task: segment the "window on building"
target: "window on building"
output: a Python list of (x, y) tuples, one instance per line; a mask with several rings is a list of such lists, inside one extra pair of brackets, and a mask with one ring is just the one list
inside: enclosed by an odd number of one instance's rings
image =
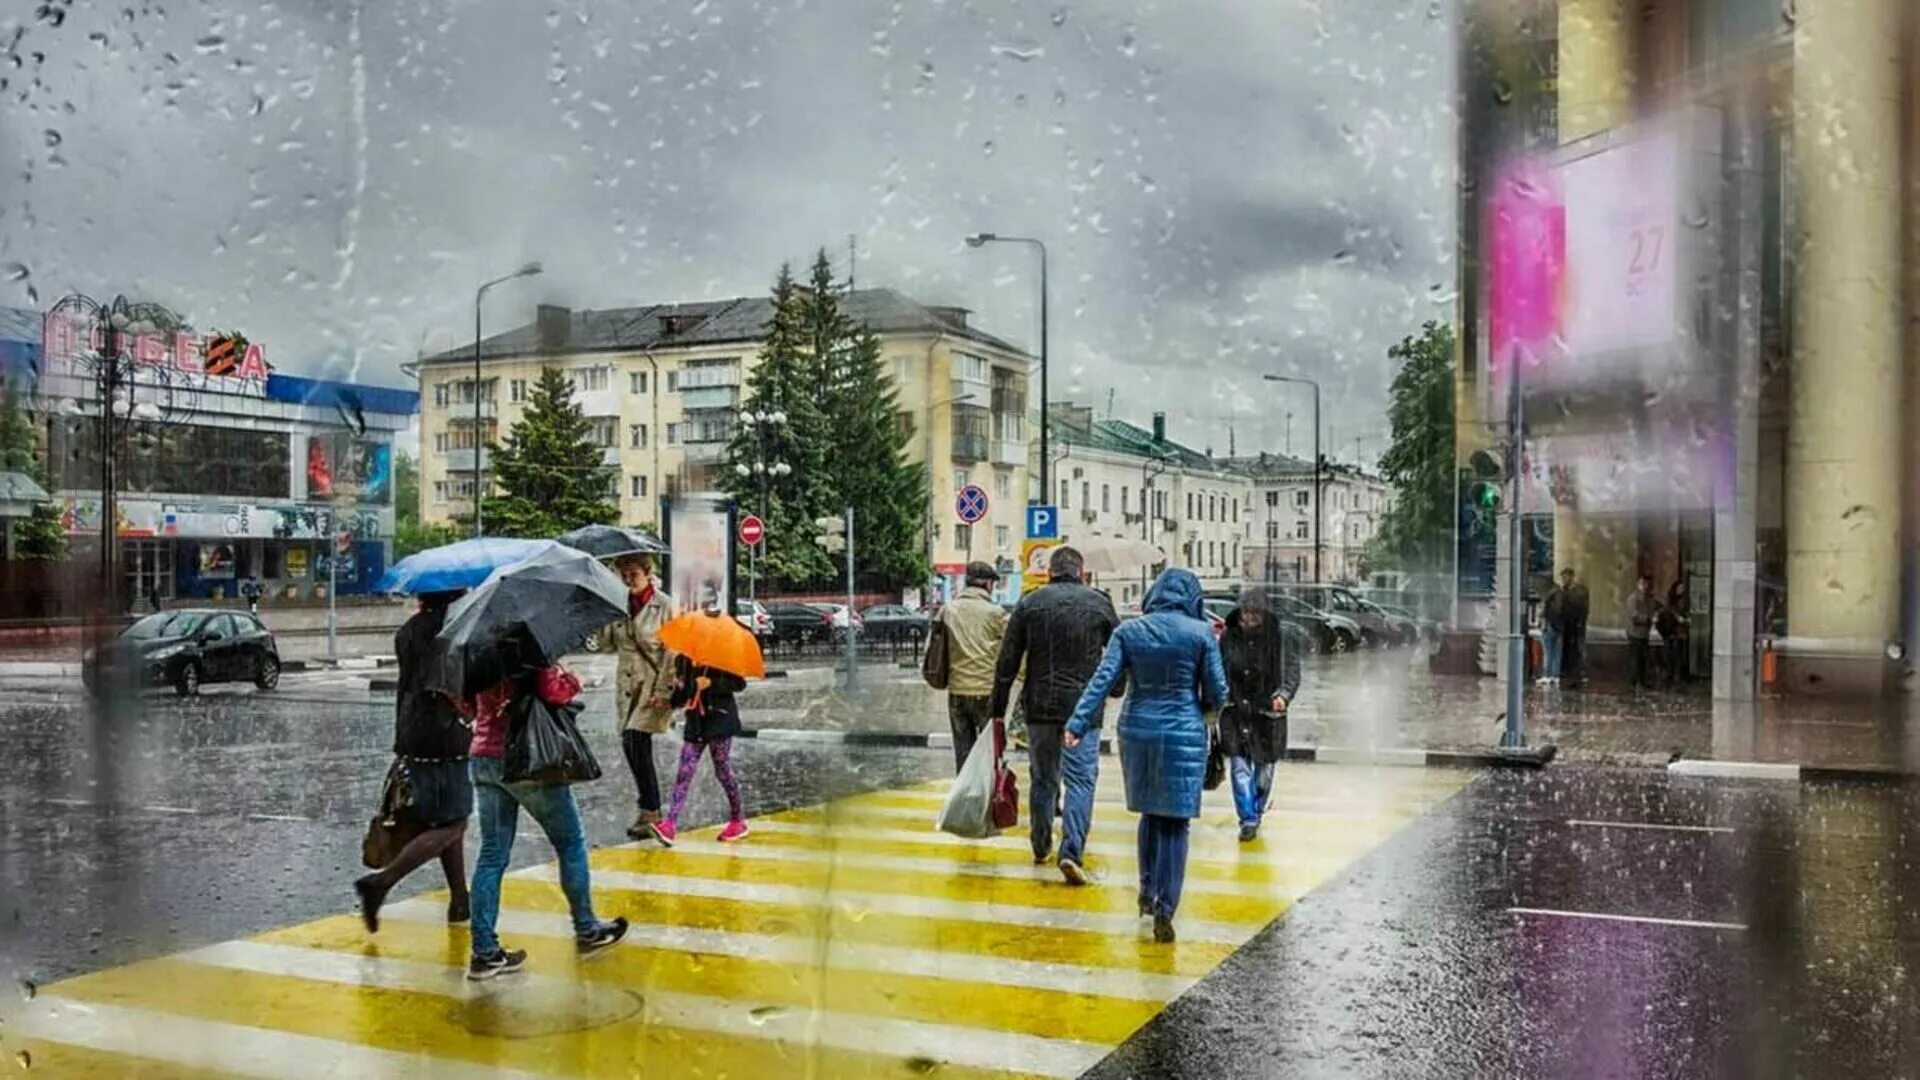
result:
[(1103, 483), (1101, 487), (1101, 512), (1106, 513), (1111, 512), (1111, 486)]
[(611, 370), (603, 366), (572, 369), (569, 373), (569, 380), (575, 393), (603, 391), (609, 388)]
[(1310, 506), (1310, 490), (1302, 489), (1293, 492), (1292, 505), (1297, 508), (1305, 508)]
[(1064, 479), (1059, 482), (1059, 509), (1064, 510), (1069, 509), (1069, 504), (1070, 482)]
[(680, 445), (682, 434), (682, 424), (671, 423), (666, 426), (667, 441), (668, 445)]
[(645, 395), (648, 391), (648, 372), (631, 372), (630, 377), (630, 393), (637, 395)]
[(447, 382), (434, 385), (434, 397), (436, 406), (447, 407), (450, 399), (450, 386)]
[(964, 523), (956, 523), (954, 527), (955, 547), (964, 552), (970, 552), (971, 546), (971, 536), (972, 526)]
[(634, 498), (647, 498), (648, 477), (644, 475), (635, 475), (630, 478), (630, 495)]
[(1009, 526), (997, 524), (994, 528), (995, 547), (998, 552), (1005, 552), (1010, 550), (1011, 540), (1011, 530)]
[(1240, 508), (1236, 497), (1230, 500), (1229, 521), (1238, 521), (1240, 517)]
[(994, 415), (995, 437), (1004, 441), (1024, 442), (1026, 438), (1025, 425), (1027, 398), (1023, 379), (1013, 369), (995, 368), (992, 373), (991, 407)]
[(915, 433), (916, 427), (914, 413), (910, 410), (901, 410), (896, 413), (896, 429), (903, 436), (911, 437)]
[(995, 495), (1005, 498), (1011, 496), (1011, 472), (1007, 470), (1000, 470), (996, 472), (995, 485)]
[(1165, 519), (1166, 515), (1167, 500), (1165, 491), (1155, 491), (1153, 501), (1154, 509), (1154, 516)]
[(1130, 513), (1129, 500), (1129, 490), (1127, 486), (1123, 485), (1120, 489), (1120, 510), (1123, 515)]
[(1279, 523), (1270, 520), (1266, 524), (1266, 540), (1271, 541), (1279, 540)]
[(970, 472), (968, 469), (960, 468), (956, 468), (953, 473), (954, 487), (956, 494), (962, 489), (969, 485), (971, 481)]
[(593, 445), (604, 449), (617, 446), (617, 432), (618, 418), (613, 416), (588, 417), (588, 427), (587, 440)]
[(512, 379), (510, 383), (510, 401), (514, 403), (520, 403), (525, 401), (527, 396), (527, 381), (523, 379)]
[(1305, 580), (1307, 572), (1307, 558), (1303, 555), (1295, 556), (1294, 563), (1294, 575), (1296, 580)]
[(955, 353), (954, 358), (955, 377), (982, 383), (989, 382), (991, 374), (991, 365), (985, 358), (963, 353)]
[(666, 389), (670, 393), (679, 391), (679, 372), (676, 370), (670, 370), (667, 374), (667, 382)]
[[(288, 433), (179, 423), (136, 421), (122, 428), (127, 439), (115, 458), (121, 491), (139, 492), (142, 496), (183, 495), (285, 499), (291, 496), (292, 454)], [(51, 424), (46, 459), (55, 465), (56, 483), (64, 489), (84, 491), (97, 490), (101, 474), (100, 420), (90, 416), (61, 417)], [(302, 467), (309, 449), (305, 437), (299, 439)]]
[(1081, 504), (1084, 509), (1091, 509), (1093, 505), (1091, 495), (1091, 485), (1090, 481), (1082, 481), (1080, 491), (1080, 500)]
[(1294, 536), (1295, 540), (1304, 540), (1309, 538), (1309, 524), (1305, 521), (1298, 521), (1295, 523)]
[(649, 433), (647, 424), (630, 424), (629, 429), (629, 444), (631, 449), (646, 449), (649, 441)]
[(436, 432), (434, 438), (434, 448), (437, 453), (445, 453), (448, 448), (448, 437), (446, 432)]
[(893, 381), (896, 388), (904, 387), (909, 380), (910, 370), (910, 360), (906, 357), (896, 357), (893, 362)]

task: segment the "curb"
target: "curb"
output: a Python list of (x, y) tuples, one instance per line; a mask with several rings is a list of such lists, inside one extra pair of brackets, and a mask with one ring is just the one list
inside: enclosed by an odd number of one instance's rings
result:
[(1834, 781), (1899, 784), (1915, 780), (1914, 775), (1884, 766), (1841, 766), (1803, 765), (1784, 763), (1681, 759), (1669, 763), (1667, 770), (1670, 776), (1730, 779), (1748, 779), (1791, 782), (1812, 781)]

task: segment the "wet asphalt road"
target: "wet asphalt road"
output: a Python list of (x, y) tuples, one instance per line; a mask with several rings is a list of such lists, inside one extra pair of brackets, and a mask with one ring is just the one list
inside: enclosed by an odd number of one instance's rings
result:
[[(1294, 907), (1094, 1071), (1094, 1076), (1920, 1076), (1920, 913), (1920, 788), (1673, 780), (1656, 771), (1557, 769), (1541, 774), (1487, 774)], [(223, 693), (192, 703), (158, 697), (102, 715), (62, 695), (14, 695), (0, 705), (0, 736), (10, 762), (0, 799), (0, 976), (37, 982), (239, 936), (347, 909), (360, 836), (386, 766), (391, 704), (336, 676), (290, 680), (279, 694)], [(946, 752), (747, 743), (736, 750), (752, 813), (937, 775), (951, 766)], [(580, 791), (593, 842), (616, 843), (631, 812), (629, 784), (606, 724), (593, 726), (609, 777)], [(688, 823), (719, 820), (719, 793), (710, 781), (696, 785)], [(517, 866), (550, 859), (544, 843), (518, 844)], [(438, 887), (430, 867), (400, 893)]]

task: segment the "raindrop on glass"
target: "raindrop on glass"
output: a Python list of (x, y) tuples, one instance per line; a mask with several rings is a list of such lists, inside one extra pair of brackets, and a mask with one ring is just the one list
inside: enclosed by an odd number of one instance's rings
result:
[(44, 136), (45, 145), (50, 148), (57, 147), (62, 143), (63, 139), (62, 135), (56, 130), (52, 129), (45, 129)]
[(1796, 24), (1798, 20), (1797, 0), (1782, 0), (1781, 9), (1782, 19), (1790, 26)]
[(749, 1020), (756, 1027), (763, 1026), (770, 1021), (779, 1019), (789, 1011), (788, 1007), (776, 1005), (755, 1007), (749, 1013)]
[(985, 156), (991, 157), (995, 153), (996, 147), (994, 141), (988, 140), (982, 144), (982, 151)]
[(1051, 13), (1050, 20), (1051, 24), (1057, 28), (1063, 26), (1066, 22), (1068, 18), (1068, 9), (1063, 7), (1055, 10)]
[(224, 50), (226, 43), (224, 37), (216, 34), (200, 37), (194, 44), (198, 51), (208, 54), (219, 52)]
[(38, 989), (36, 984), (30, 980), (26, 979), (21, 979), (19, 985), (23, 1000), (31, 1002), (36, 998)]
[(1491, 88), (1494, 100), (1497, 104), (1504, 105), (1511, 103), (1514, 93), (1512, 85), (1504, 79), (1495, 78), (1492, 83)]
[(28, 1050), (22, 1049), (15, 1056), (15, 1060), (18, 1066), (22, 1070), (28, 1070), (32, 1068), (33, 1062), (32, 1056)]
[(27, 279), (30, 275), (30, 269), (25, 265), (18, 262), (9, 262), (0, 269), (4, 274), (5, 280), (9, 282), (17, 282)]
[(1024, 63), (1043, 57), (1046, 49), (1039, 45), (1026, 42), (1016, 43), (995, 43), (992, 47), (993, 54)]

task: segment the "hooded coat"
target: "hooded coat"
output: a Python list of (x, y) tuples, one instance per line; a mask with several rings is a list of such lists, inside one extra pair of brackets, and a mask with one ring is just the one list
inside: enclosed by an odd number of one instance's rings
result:
[(1220, 650), (1203, 612), (1201, 584), (1190, 571), (1177, 568), (1166, 570), (1147, 594), (1141, 617), (1122, 624), (1113, 636), (1066, 729), (1081, 738), (1099, 725), (1103, 701), (1124, 675), (1131, 683), (1118, 720), (1119, 748), (1129, 811), (1171, 817), (1198, 818), (1209, 744), (1205, 713), (1222, 707), (1230, 697)]
[(1220, 644), (1230, 689), (1229, 705), (1220, 719), (1220, 736), (1223, 749), (1229, 755), (1248, 759), (1257, 764), (1269, 764), (1284, 759), (1287, 739), (1286, 713), (1273, 713), (1271, 703), (1276, 694), (1291, 704), (1299, 687), (1301, 672), (1298, 646), (1279, 619), (1266, 612), (1257, 629), (1247, 624), (1244, 605), (1228, 615)]

